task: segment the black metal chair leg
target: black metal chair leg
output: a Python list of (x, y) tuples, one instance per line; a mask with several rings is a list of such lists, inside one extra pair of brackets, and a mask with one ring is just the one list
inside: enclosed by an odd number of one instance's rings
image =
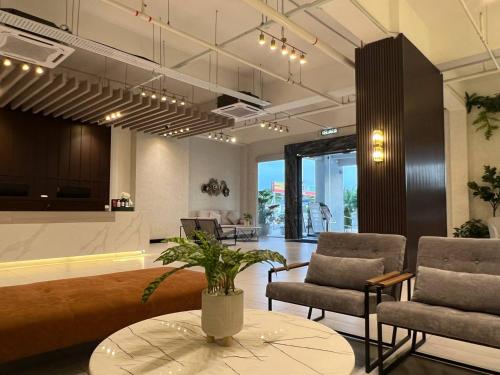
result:
[(393, 331), (392, 336), (391, 345), (394, 347), (396, 343), (397, 333), (397, 327), (393, 327)]
[(314, 308), (310, 307), (309, 308), (307, 319), (308, 319), (310, 320), (312, 315), (312, 311), (313, 309)]
[(272, 311), (272, 299), (270, 298), (268, 298), (268, 311)]
[(377, 343), (378, 361), (377, 363), (378, 367), (378, 371), (379, 375), (383, 375), (384, 373), (384, 365), (383, 350), (382, 323), (377, 323)]

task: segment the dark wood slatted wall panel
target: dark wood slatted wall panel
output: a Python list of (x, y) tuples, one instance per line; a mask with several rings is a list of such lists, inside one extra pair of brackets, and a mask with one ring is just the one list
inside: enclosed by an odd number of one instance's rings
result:
[[(444, 140), (443, 97), (442, 75), (402, 34), (395, 38), (390, 38), (375, 42), (356, 50), (356, 86), (357, 102), (356, 106), (358, 150), (358, 180), (359, 232), (394, 233), (407, 236), (407, 261), (410, 268), (414, 269), (419, 238), (423, 235), (433, 235), (446, 236), (446, 206)], [(372, 162), (372, 132), (377, 129), (383, 130), (385, 135), (385, 162), (379, 163)]]
[[(358, 216), (360, 232), (390, 233), (401, 234), (406, 233), (405, 177), (405, 162), (404, 158), (405, 150), (403, 126), (404, 113), (403, 108), (403, 78), (401, 49), (393, 38), (380, 41), (356, 50), (356, 115), (358, 151), (357, 155), (358, 173)], [(378, 129), (383, 130), (385, 137), (385, 162), (377, 163), (372, 160), (372, 132)]]
[(419, 50), (412, 45), (407, 39), (402, 39), (405, 59), (405, 91), (404, 98), (405, 120), (406, 166), (407, 200), (407, 235), (409, 247), (409, 265), (415, 265), (418, 239), (421, 235), (446, 236), (447, 232), (445, 170), (445, 153), (443, 99), (443, 85), (442, 76), (438, 69), (431, 64)]
[[(29, 186), (28, 196), (0, 196), (0, 210), (103, 210), (109, 199), (110, 152), (111, 128), (94, 125), (84, 125), (65, 120), (5, 109), (0, 109), (0, 184), (24, 184)], [(90, 188), (90, 198), (57, 198), (57, 191), (66, 187)], [(40, 194), (48, 194), (48, 199), (41, 198)]]

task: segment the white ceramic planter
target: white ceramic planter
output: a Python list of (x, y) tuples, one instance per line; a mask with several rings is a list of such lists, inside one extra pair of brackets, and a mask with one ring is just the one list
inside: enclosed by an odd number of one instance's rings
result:
[(202, 294), (202, 329), (207, 335), (209, 341), (218, 338), (227, 338), (236, 334), (242, 330), (244, 317), (244, 294), (242, 290), (236, 290), (234, 294), (230, 295), (210, 295), (205, 290)]

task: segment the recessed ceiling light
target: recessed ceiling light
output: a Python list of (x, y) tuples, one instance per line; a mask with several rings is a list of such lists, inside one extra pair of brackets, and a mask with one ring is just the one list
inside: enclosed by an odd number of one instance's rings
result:
[(35, 72), (38, 74), (42, 74), (44, 73), (44, 69), (42, 67), (38, 66), (37, 68), (36, 66)]
[(21, 65), (23, 66), (21, 67), (23, 71), (28, 71), (30, 70), (30, 66), (29, 65), (25, 63), (26, 64)]
[(231, 140), (232, 143), (235, 143), (236, 142), (236, 138), (234, 137), (232, 137)]
[(3, 65), (7, 67), (12, 65), (12, 63), (10, 59), (5, 58), (3, 61)]

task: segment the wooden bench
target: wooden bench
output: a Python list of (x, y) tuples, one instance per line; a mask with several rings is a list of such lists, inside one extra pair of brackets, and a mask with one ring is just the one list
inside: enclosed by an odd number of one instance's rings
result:
[(159, 315), (201, 308), (201, 291), (207, 286), (204, 273), (186, 270), (180, 271), (167, 280), (153, 295), (145, 305), (141, 301), (142, 292), (149, 282), (170, 268), (161, 267), (85, 277), (49, 281), (23, 285), (0, 287), (0, 363), (6, 362), (54, 350), (103, 339), (112, 333), (133, 323)]

